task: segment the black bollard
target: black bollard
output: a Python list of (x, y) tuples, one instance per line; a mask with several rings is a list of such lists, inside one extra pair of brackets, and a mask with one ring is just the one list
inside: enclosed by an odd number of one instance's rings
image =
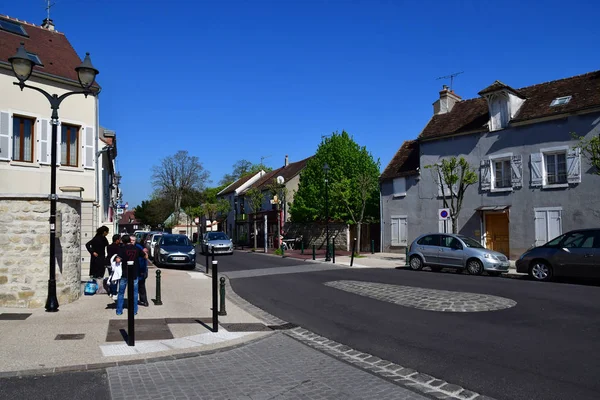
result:
[(409, 260), (408, 256), (409, 250), (408, 246), (406, 247), (405, 248), (405, 266), (409, 266)]
[(371, 254), (374, 254), (375, 250), (375, 241), (373, 240), (371, 240)]
[(304, 255), (304, 243), (305, 242), (301, 241), (301, 254)]
[(128, 342), (127, 340), (128, 346), (135, 346), (135, 332), (134, 313), (135, 303), (138, 300), (134, 298), (134, 270), (135, 266), (133, 261), (128, 261), (127, 270), (128, 274), (127, 281), (127, 287), (128, 313), (128, 330), (127, 334)]
[(351, 260), (350, 266), (352, 267), (353, 265), (353, 263), (355, 252), (357, 240), (358, 239), (354, 238), (352, 249)]
[(212, 261), (212, 272), (211, 270), (212, 278), (212, 312), (213, 332), (218, 332), (218, 281), (217, 277), (218, 271), (218, 261)]
[(313, 243), (312, 250), (312, 260), (315, 260), (316, 258), (316, 249), (314, 244)]
[(330, 253), (332, 256), (332, 263), (335, 264), (335, 248), (334, 244), (331, 244), (331, 253)]
[(159, 306), (163, 304), (161, 298), (161, 270), (157, 269), (156, 272), (156, 290), (155, 305)]
[(211, 246), (211, 252), (212, 262), (214, 265), (215, 257), (215, 253), (214, 246)]
[(205, 253), (205, 258), (206, 274), (210, 273), (209, 272), (209, 259), (208, 244)]
[(227, 315), (225, 303), (225, 277), (221, 277), (219, 281), (220, 281), (220, 310), (218, 314), (222, 316), (226, 316)]

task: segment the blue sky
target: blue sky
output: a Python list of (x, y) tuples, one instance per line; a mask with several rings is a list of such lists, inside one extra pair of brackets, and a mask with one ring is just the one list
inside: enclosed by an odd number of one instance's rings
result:
[[(492, 1), (276, 0), (231, 1), (173, 0), (54, 0), (51, 15), (58, 30), (65, 33), (80, 56), (89, 51), (95, 66), (101, 71), (98, 80), (103, 88), (100, 100), (101, 125), (117, 131), (119, 148), (118, 167), (123, 177), (124, 200), (132, 206), (151, 196), (152, 166), (181, 149), (199, 157), (215, 185), (237, 160), (246, 159), (258, 163), (263, 155), (267, 166), (280, 168), (287, 153), (293, 162), (313, 155), (323, 135), (344, 129), (386, 166), (404, 140), (416, 138), (432, 114), (432, 105), (445, 81), (435, 78), (464, 70), (454, 81), (454, 92), (468, 99), (497, 79), (516, 88), (600, 69), (598, 1), (546, 1), (542, 2)], [(45, 18), (45, 0), (21, 0), (3, 3), (0, 13), (38, 24)]]

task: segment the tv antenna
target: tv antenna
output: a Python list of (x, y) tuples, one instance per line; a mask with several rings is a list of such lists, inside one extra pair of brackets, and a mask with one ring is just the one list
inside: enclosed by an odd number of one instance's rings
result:
[(267, 156), (262, 156), (260, 157), (261, 161), (260, 165), (263, 166), (264, 166), (264, 160), (271, 157), (271, 155)]
[(436, 80), (446, 79), (450, 79), (450, 91), (452, 91), (453, 85), (453, 81), (455, 77), (463, 73), (465, 71), (459, 71), (461, 72), (452, 73), (452, 74), (436, 78)]
[(47, 0), (46, 2), (47, 4), (46, 8), (47, 12), (47, 19), (50, 20), (51, 20), (50, 15), (50, 11), (51, 7), (55, 5), (55, 3), (51, 3), (51, 0)]

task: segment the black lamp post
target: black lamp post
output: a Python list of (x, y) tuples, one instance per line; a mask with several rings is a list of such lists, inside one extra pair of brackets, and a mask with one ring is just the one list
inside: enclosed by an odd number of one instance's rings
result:
[[(234, 197), (234, 225), (233, 229), (234, 245), (235, 247), (237, 244), (237, 240), (238, 242), (237, 235), (237, 213), (238, 203), (238, 199), (237, 197)], [(235, 192), (234, 195), (235, 196)]]
[(327, 163), (324, 163), (323, 169), (325, 176), (325, 190), (326, 224), (326, 257), (325, 261), (331, 261), (330, 254), (330, 249), (329, 226), (329, 215), (328, 192), (328, 175), (330, 168)]
[(51, 172), (50, 193), (49, 197), (50, 203), (50, 216), (49, 220), (50, 228), (50, 266), (48, 286), (48, 294), (45, 308), (47, 312), (57, 312), (59, 306), (56, 294), (56, 279), (55, 275), (56, 267), (55, 255), (56, 219), (56, 208), (57, 204), (56, 185), (57, 130), (57, 126), (59, 121), (58, 112), (60, 105), (64, 99), (74, 94), (93, 95), (98, 95), (91, 90), (91, 88), (99, 71), (92, 65), (88, 52), (81, 65), (75, 68), (78, 75), (78, 79), (83, 90), (79, 91), (67, 92), (59, 96), (55, 94), (50, 94), (42, 89), (25, 84), (31, 75), (34, 66), (38, 64), (30, 59), (22, 42), (16, 54), (8, 59), (11, 64), (14, 74), (19, 81), (13, 84), (20, 86), (21, 91), (26, 87), (37, 91), (41, 93), (49, 100), (52, 110), (51, 121), (52, 125), (51, 140)]

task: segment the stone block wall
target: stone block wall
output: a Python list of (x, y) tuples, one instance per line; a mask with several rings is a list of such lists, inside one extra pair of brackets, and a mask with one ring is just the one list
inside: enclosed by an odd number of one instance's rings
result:
[[(20, 197), (20, 198), (0, 196), (0, 241), (2, 248), (0, 255), (0, 307), (14, 307), (31, 308), (44, 307), (46, 302), (49, 273), (49, 226), (50, 202), (42, 196)], [(57, 296), (60, 304), (69, 303), (79, 298), (81, 293), (80, 258), (80, 218), (81, 206), (80, 199), (61, 196), (56, 208), (62, 215), (62, 234), (56, 245), (56, 268)]]
[[(302, 236), (305, 248), (309, 248), (314, 244), (317, 249), (325, 249), (326, 243), (326, 225), (321, 223), (290, 223), (285, 223), (284, 230), (286, 238), (298, 238)], [(329, 228), (330, 241), (334, 244), (335, 248), (341, 250), (350, 251), (350, 233), (348, 224), (330, 223)]]

